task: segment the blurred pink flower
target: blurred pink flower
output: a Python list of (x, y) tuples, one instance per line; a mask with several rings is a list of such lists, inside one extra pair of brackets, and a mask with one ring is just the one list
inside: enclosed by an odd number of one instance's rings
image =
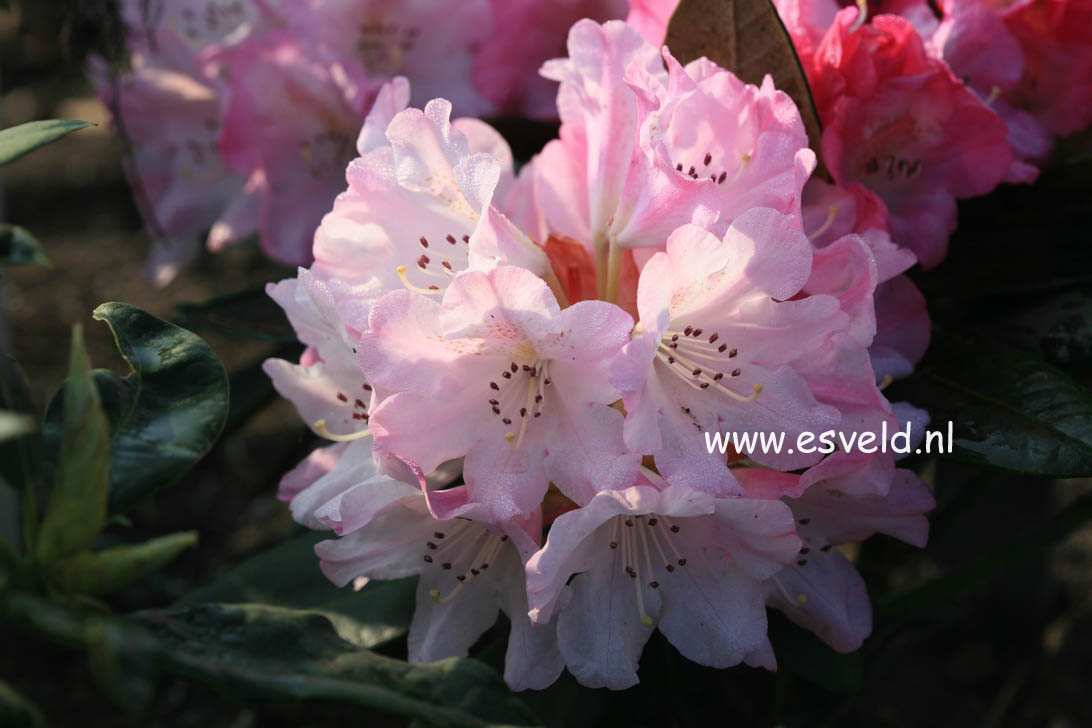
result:
[(623, 18), (627, 11), (627, 0), (553, 0), (549, 3), (538, 0), (490, 0), (492, 31), (487, 42), (481, 44), (475, 55), (473, 78), (478, 91), (490, 101), (492, 114), (523, 114), (535, 118), (548, 120), (557, 118), (557, 84), (537, 74), (544, 62), (564, 54), (566, 37), (572, 24), (583, 17), (601, 21)]

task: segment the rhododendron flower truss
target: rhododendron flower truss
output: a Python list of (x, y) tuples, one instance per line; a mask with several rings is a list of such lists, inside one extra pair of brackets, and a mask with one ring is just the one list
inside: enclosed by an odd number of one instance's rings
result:
[[(892, 243), (886, 206), (859, 184), (803, 186), (815, 163), (796, 107), (768, 81), (755, 88), (703, 59), (684, 66), (622, 23), (583, 20), (569, 34), (569, 57), (545, 64), (543, 75), (558, 80), (562, 132), (516, 178), (508, 145), (484, 122), (450, 118), (453, 106), (441, 98), (407, 109), (412, 93), (404, 78), (384, 85), (360, 132), (342, 191), (314, 235), (314, 265), (270, 289), (308, 347), (298, 364), (270, 360), (265, 368), (315, 431), (333, 441), (286, 476), (281, 489), (298, 521), (339, 535), (318, 547), (324, 571), (337, 583), (421, 574), (409, 656), (420, 661), (464, 654), (503, 610), (512, 622), (505, 676), (513, 687), (545, 687), (565, 665), (584, 685), (624, 688), (635, 683), (642, 647), (656, 627), (688, 658), (709, 666), (776, 666), (766, 631), (765, 604), (809, 589), (814, 603), (791, 617), (845, 650), (868, 633), (867, 606), (853, 567), (822, 549), (880, 531), (921, 542), (890, 522), (918, 524), (930, 502), (887, 454), (853, 459), (792, 450), (800, 433), (895, 431), (898, 417), (921, 417), (884, 399), (878, 384), (912, 366), (921, 352), (902, 341), (921, 319), (877, 319), (877, 286), (889, 286), (894, 308), (909, 297), (900, 277), (915, 256)], [(711, 453), (706, 434), (784, 432), (787, 446), (778, 451), (744, 445)], [(823, 552), (813, 568), (796, 576), (807, 549)], [(464, 482), (444, 488), (459, 471)]]

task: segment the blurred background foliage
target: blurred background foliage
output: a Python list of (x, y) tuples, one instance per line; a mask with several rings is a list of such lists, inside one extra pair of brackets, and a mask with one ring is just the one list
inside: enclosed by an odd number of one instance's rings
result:
[[(710, 670), (688, 663), (657, 635), (644, 652), (641, 686), (619, 693), (582, 689), (566, 676), (547, 693), (519, 695), (522, 705), (506, 705), (492, 677), (468, 662), (439, 673), (394, 674), (386, 658), (403, 657), (413, 584), (370, 584), (359, 592), (335, 589), (320, 575), (310, 549), (318, 536), (298, 532), (274, 495), (277, 479), (316, 444), (287, 403), (277, 400), (257, 364), (273, 352), (286, 357), (298, 351), (277, 309), (264, 303), (261, 284), (288, 275), (247, 243), (201, 260), (165, 289), (154, 289), (141, 275), (148, 242), (121, 170), (122, 147), (82, 74), (85, 55), (93, 51), (124, 65), (115, 7), (107, 0), (37, 0), (0, 14), (0, 128), (46, 118), (81, 119), (96, 123), (1, 169), (0, 221), (30, 230), (52, 264), (0, 269), (0, 350), (12, 353), (27, 373), (28, 395), (39, 414), (69, 372), (70, 326), (79, 322), (90, 362), (123, 377), (130, 373), (109, 329), (89, 316), (102, 301), (122, 301), (200, 332), (231, 377), (230, 405), (218, 444), (176, 487), (161, 490), (106, 522), (93, 547), (99, 552), (195, 529), (201, 538), (156, 572), (94, 601), (94, 621), (76, 619), (87, 603), (24, 598), (9, 605), (0, 627), (0, 724), (115, 726), (319, 726), (348, 719), (395, 725), (406, 722), (366, 707), (399, 694), (433, 705), (459, 705), (483, 717), (562, 724), (684, 725), (735, 722), (745, 725), (954, 725), (1078, 727), (1092, 724), (1092, 702), (1087, 697), (1088, 655), (1092, 653), (1092, 481), (1072, 477), (1063, 481), (980, 467), (974, 448), (957, 457), (917, 458), (911, 463), (934, 487), (938, 503), (928, 547), (922, 551), (878, 536), (861, 545), (856, 557), (875, 604), (875, 632), (858, 654), (840, 657), (775, 615), (770, 622), (782, 669), (776, 675), (751, 669)], [(935, 421), (950, 417), (996, 434), (1007, 421), (1048, 448), (1063, 436), (1087, 445), (1092, 439), (1084, 398), (1092, 381), (1092, 161), (1086, 139), (1066, 143), (1035, 187), (1004, 187), (988, 197), (963, 203), (950, 259), (933, 273), (916, 275), (936, 323), (936, 343), (915, 378), (892, 386), (888, 394), (932, 407)], [(506, 624), (487, 632), (472, 654), (496, 669), (502, 663)], [(516, 153), (531, 155), (551, 131), (507, 120), (501, 131), (528, 140)], [(0, 491), (0, 537), (14, 541), (19, 512), (12, 490)], [(264, 602), (293, 612), (208, 603)], [(360, 694), (361, 683), (392, 689), (396, 695)], [(58, 641), (44, 641), (27, 627), (45, 627)], [(1017, 456), (1027, 449), (1003, 440), (999, 448)], [(459, 722), (459, 716), (436, 712), (431, 720)], [(1073, 396), (1061, 403), (1058, 386)]]

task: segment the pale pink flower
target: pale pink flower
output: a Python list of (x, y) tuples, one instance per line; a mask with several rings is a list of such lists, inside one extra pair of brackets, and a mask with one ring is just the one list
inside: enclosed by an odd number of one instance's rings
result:
[(638, 658), (653, 629), (658, 629), (688, 659), (720, 669), (744, 662), (773, 669), (776, 663), (767, 638), (763, 583), (787, 564), (801, 549), (789, 508), (776, 500), (716, 498), (706, 492), (666, 483), (656, 474), (646, 470), (627, 488), (599, 492), (581, 508), (564, 513), (553, 522), (545, 546), (527, 561), (527, 586), (532, 620), (545, 624), (556, 618), (558, 647), (569, 671), (585, 686), (623, 689), (637, 683)]
[(354, 351), (355, 339), (341, 320), (328, 287), (305, 269), (300, 269), (298, 278), (267, 285), (267, 293), (284, 308), (299, 339), (308, 346), (297, 365), (275, 357), (264, 361), (263, 368), (280, 394), (294, 404), (305, 423), (320, 435), (351, 436), (366, 429), (376, 394), (356, 364)]
[(661, 54), (631, 27), (614, 21), (601, 25), (585, 20), (574, 25), (569, 38), (569, 57), (546, 63), (542, 75), (561, 82), (558, 99), (562, 125), (559, 139), (549, 143), (533, 162), (533, 186), (539, 217), (536, 226), (550, 253), (552, 244), (571, 244), (581, 247), (594, 274), (596, 296), (629, 305), (622, 283), (627, 268), (639, 267), (644, 258), (632, 248), (660, 248), (678, 225), (693, 222), (723, 232), (739, 212), (753, 206), (766, 206), (792, 213), (799, 211), (799, 191), (815, 163), (799, 115), (791, 100), (767, 82), (760, 88), (749, 86), (703, 59), (682, 68), (665, 49)]
[[(791, 362), (818, 349), (835, 333), (848, 327), (849, 318), (834, 295), (797, 296), (811, 274), (812, 249), (807, 237), (793, 229), (789, 219), (774, 210), (756, 208), (740, 215), (722, 240), (696, 226), (683, 226), (669, 237), (665, 252), (657, 253), (643, 268), (638, 290), (639, 332), (612, 367), (611, 382), (621, 391), (627, 414), (625, 430), (626, 444), (633, 450), (654, 455), (657, 467), (671, 482), (720, 494), (740, 492), (722, 456), (708, 454), (702, 433), (722, 431), (753, 432), (785, 431), (790, 439), (802, 431), (822, 431), (838, 424), (840, 417), (836, 409), (820, 404)], [(758, 462), (781, 469), (791, 469), (815, 463), (818, 455), (748, 453)]]
[(895, 244), (890, 237), (890, 221), (886, 207), (878, 197), (856, 181), (845, 187), (828, 184), (818, 179), (811, 179), (805, 187), (803, 202), (804, 228), (817, 249), (815, 266), (809, 286), (813, 288), (823, 275), (834, 281), (846, 277), (849, 267), (841, 262), (845, 257), (833, 243), (846, 235), (857, 234), (869, 245), (875, 264), (875, 292), (866, 304), (856, 306), (857, 320), (870, 319), (872, 331), (863, 341), (869, 348), (872, 368), (878, 381), (908, 376), (924, 354), (929, 342), (931, 325), (924, 297), (910, 279), (902, 274), (917, 261), (912, 252)]
[(277, 21), (276, 9), (282, 0), (121, 0), (122, 18), (132, 32), (153, 35), (164, 30), (174, 34), (188, 45), (192, 52), (200, 52), (208, 48), (237, 42), (256, 32), (260, 32)]
[[(499, 523), (484, 519), (483, 508), (470, 506), (459, 509), (460, 517), (442, 521), (431, 514), (424, 478), (417, 469), (402, 467), (399, 480), (383, 473), (362, 441), (319, 450), (282, 481), (281, 496), (290, 498), (294, 518), (313, 529), (332, 529), (340, 538), (320, 542), (316, 547), (322, 570), (336, 585), (343, 586), (358, 578), (395, 579), (419, 574), (414, 614), (408, 634), (409, 661), (420, 664), (452, 657), (464, 657), (475, 641), (494, 624), (500, 610), (508, 616), (511, 626), (504, 678), (514, 690), (545, 688), (557, 679), (563, 665), (556, 646), (555, 624), (534, 625), (529, 618), (524, 576), (524, 560), (538, 548), (541, 532), (541, 515)], [(446, 501), (465, 500), (465, 487), (442, 491)], [(339, 458), (331, 468), (331, 456)]]
[(429, 471), (445, 460), (466, 456), (464, 475), (471, 497), (503, 519), (529, 514), (540, 504), (550, 480), (575, 500), (585, 500), (598, 489), (622, 486), (635, 472), (641, 456), (627, 452), (621, 441), (621, 414), (607, 406), (619, 397), (607, 381), (607, 364), (628, 338), (633, 320), (619, 308), (602, 301), (586, 301), (561, 310), (546, 284), (527, 270), (503, 266), (487, 272), (467, 271), (454, 278), (440, 303), (405, 290), (387, 294), (373, 306), (368, 327), (358, 345), (360, 366), (372, 382), (393, 393), (372, 412), (371, 427), (379, 452), (397, 454)]
[(488, 125), (473, 119), (450, 120), (451, 104), (439, 99), (429, 102), (424, 109), (403, 109), (410, 96), (405, 79), (397, 79), (381, 91), (358, 139), (359, 156), (346, 169), (347, 189), (335, 198), (332, 210), (324, 216), (315, 236), (313, 273), (338, 293), (335, 298), (345, 320), (355, 322), (358, 333), (365, 328), (370, 305), (383, 294), (409, 286), (419, 291), (442, 292), (458, 272), (472, 266), (487, 268), (501, 261), (517, 264), (542, 274), (547, 263), (542, 252), (492, 205), (494, 196), (512, 183), (512, 155), (502, 137)]
[[(745, 468), (737, 469), (737, 477), (744, 487), (747, 498), (777, 498), (791, 507), (801, 545), (795, 558), (766, 582), (766, 600), (796, 623), (813, 631), (835, 649), (844, 653), (858, 649), (872, 629), (871, 608), (864, 582), (851, 562), (834, 546), (861, 541), (879, 532), (923, 548), (929, 527), (924, 514), (936, 505), (928, 487), (912, 471), (895, 468), (890, 454), (837, 453), (800, 475)], [(922, 431), (926, 423), (917, 411), (914, 431)]]

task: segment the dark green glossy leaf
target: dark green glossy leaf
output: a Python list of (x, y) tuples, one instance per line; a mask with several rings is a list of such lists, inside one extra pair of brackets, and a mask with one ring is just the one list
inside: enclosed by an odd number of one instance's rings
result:
[(998, 328), (1015, 343), (1035, 353), (1042, 355), (1049, 363), (1064, 368), (1074, 367), (1092, 362), (1092, 295), (1082, 292), (1071, 292), (1053, 298), (1046, 303), (1012, 317)]
[(38, 708), (17, 692), (7, 683), (0, 681), (0, 726), (7, 728), (44, 728), (46, 721)]
[(513, 695), (494, 670), (475, 660), (454, 658), (426, 665), (412, 665), (362, 649), (356, 642), (353, 624), (313, 612), (258, 605), (207, 605), (134, 615), (136, 621), (150, 631), (158, 643), (161, 656), (173, 671), (204, 681), (245, 700), (281, 702), (294, 699), (327, 699), (359, 704), (412, 718), (434, 726), (476, 726), (500, 723), (529, 725), (536, 722), (534, 714)]
[(842, 654), (835, 651), (811, 632), (792, 623), (780, 613), (769, 611), (769, 638), (780, 666), (830, 691), (844, 693), (854, 693), (860, 690), (863, 680), (862, 660), (859, 653)]
[(179, 601), (179, 605), (193, 605), (209, 602), (235, 603), (250, 602), (279, 606), (310, 609), (351, 618), (357, 622), (358, 642), (363, 646), (371, 648), (406, 635), (415, 604), (416, 579), (412, 577), (393, 581), (372, 581), (359, 591), (334, 586), (320, 571), (314, 549), (316, 543), (332, 536), (328, 533), (304, 532), (228, 570), (210, 583), (187, 594)]
[(109, 425), (101, 407), (98, 393), (91, 376), (83, 343), (81, 328), (77, 325), (73, 330), (69, 374), (64, 390), (59, 453), (49, 497), (49, 505), (38, 533), (37, 556), (44, 564), (89, 549), (105, 522), (107, 497), (110, 480), (110, 454)]
[(28, 265), (50, 265), (49, 261), (39, 243), (28, 231), (21, 227), (8, 224), (0, 224), (0, 267), (6, 267)]
[(937, 332), (929, 353), (914, 376), (892, 387), (889, 394), (892, 400), (907, 400), (930, 411), (932, 430), (946, 430), (948, 420), (953, 422), (954, 450), (951, 456), (971, 464), (988, 466), (1034, 476), (1060, 478), (1092, 475), (1092, 392), (1065, 374), (1038, 359), (996, 341), (969, 335), (958, 336)]
[[(93, 372), (111, 427), (111, 464), (110, 513), (119, 512), (160, 489), (173, 484), (211, 449), (226, 422), (229, 395), (226, 373), (210, 347), (200, 337), (128, 304), (107, 302), (96, 309), (93, 317), (110, 325), (119, 350), (133, 371), (123, 379), (104, 369)], [(57, 419), (56, 396), (47, 409), (45, 430), (47, 463), (50, 450), (49, 439)]]
[(196, 545), (198, 540), (197, 532), (187, 531), (153, 539), (143, 543), (118, 546), (95, 552), (85, 552), (64, 558), (50, 565), (48, 571), (52, 580), (67, 592), (96, 596), (110, 594), (134, 583), (173, 560), (183, 551)]
[(0, 130), (0, 165), (4, 165), (21, 157), (36, 149), (51, 143), (75, 131), (93, 125), (89, 122), (70, 120), (44, 120), (30, 122)]
[(772, 76), (776, 88), (789, 95), (800, 110), (812, 149), (818, 150), (822, 129), (806, 78), (790, 38), (770, 0), (681, 0), (671, 18), (667, 31), (665, 43), (677, 59), (684, 64), (703, 56), (732, 72), (745, 82), (760, 85), (767, 74)]
[(263, 285), (214, 297), (200, 302), (179, 304), (176, 308), (180, 324), (194, 330), (208, 330), (227, 336), (246, 339), (254, 339), (281, 343), (296, 342), (296, 336), (282, 308), (267, 295)]
[(1001, 549), (913, 589), (890, 597), (877, 605), (879, 617), (886, 620), (898, 619), (924, 613), (948, 603), (1009, 571), (1021, 562), (1043, 552), (1047, 548), (1063, 540), (1071, 533), (1092, 520), (1092, 494), (1087, 494), (1074, 501), (1050, 518), (1034, 524), (1025, 532)]
[(1092, 227), (1092, 208), (1089, 191), (1092, 187), (1092, 157), (1078, 163), (1045, 170), (1034, 185), (1002, 185), (989, 195), (959, 202), (959, 227), (951, 238), (948, 257), (942, 266), (914, 277), (934, 311), (951, 301), (957, 312), (982, 310), (982, 304), (968, 305), (967, 301), (993, 297), (1005, 303), (1014, 295), (1088, 286), (1092, 283), (1092, 252), (1088, 232)]

